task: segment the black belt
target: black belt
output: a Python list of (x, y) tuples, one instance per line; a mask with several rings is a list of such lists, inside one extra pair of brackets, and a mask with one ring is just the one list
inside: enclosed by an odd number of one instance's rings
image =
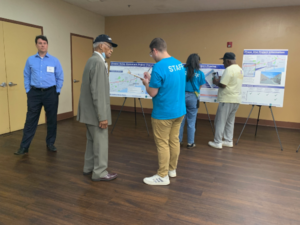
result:
[(39, 91), (46, 91), (51, 89), (57, 86), (53, 86), (48, 88), (37, 88), (33, 86), (30, 87), (32, 88)]

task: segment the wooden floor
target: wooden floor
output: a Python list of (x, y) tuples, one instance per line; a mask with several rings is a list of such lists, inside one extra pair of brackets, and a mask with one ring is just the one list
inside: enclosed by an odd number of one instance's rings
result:
[[(300, 225), (300, 154), (295, 152), (300, 142), (300, 130), (278, 129), (285, 151), (281, 152), (275, 129), (266, 127), (259, 127), (257, 138), (254, 137), (255, 126), (247, 126), (238, 146), (217, 150), (208, 147), (207, 142), (213, 138), (208, 121), (199, 121), (195, 149), (189, 150), (182, 148), (177, 171), (178, 177), (172, 178), (170, 186), (149, 186), (142, 183), (143, 177), (155, 175), (157, 167), (157, 156), (151, 128), (150, 115), (147, 115), (147, 121), (150, 128), (150, 137), (148, 137), (142, 115), (138, 114), (138, 125), (134, 126), (134, 114), (123, 112), (114, 132), (110, 137), (109, 171), (118, 173), (119, 177), (113, 182), (92, 182), (89, 176), (83, 176), (82, 172), (86, 138), (86, 127), (72, 119), (58, 122), (57, 153), (47, 152), (45, 147), (46, 125), (39, 126), (28, 156), (16, 156), (12, 154), (18, 149), (22, 136), (22, 131), (0, 136), (0, 224), (16, 225), (21, 224), (71, 224), (95, 224), (112, 225), (131, 224), (168, 225), (203, 224), (207, 225), (220, 224), (251, 224), (261, 225), (268, 224), (293, 225)], [(235, 141), (243, 126), (236, 125)], [(113, 118), (116, 119), (117, 112), (113, 112)]]

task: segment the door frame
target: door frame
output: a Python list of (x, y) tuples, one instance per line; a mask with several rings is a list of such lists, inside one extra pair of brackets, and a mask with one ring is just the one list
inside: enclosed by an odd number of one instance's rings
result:
[[(32, 24), (19, 21), (8, 19), (0, 17), (0, 21), (5, 22), (16, 24), (25, 26), (37, 28), (41, 29), (41, 35), (44, 35), (43, 26), (36, 25)], [(10, 127), (10, 131), (9, 133), (1, 134), (3, 135), (7, 134), (12, 133), (11, 128)], [(45, 123), (47, 122), (47, 118), (45, 114)], [(10, 114), (9, 115), (10, 117)]]
[[(74, 105), (73, 90), (73, 64), (72, 49), (72, 37), (74, 36), (84, 38), (91, 39), (93, 42), (94, 38), (92, 37), (90, 37), (86, 36), (73, 33), (70, 33), (70, 45), (71, 61), (71, 81), (72, 87), (71, 85), (72, 91), (72, 113), (74, 118)], [(92, 52), (93, 54), (94, 48), (93, 50), (93, 46), (91, 46), (92, 50), (91, 54)]]
[(24, 22), (12, 20), (0, 17), (0, 21), (12, 23), (22, 25), (36, 28), (40, 28), (42, 32), (41, 31), (42, 35), (44, 34), (43, 30), (43, 26), (36, 25), (28, 23), (24, 23)]

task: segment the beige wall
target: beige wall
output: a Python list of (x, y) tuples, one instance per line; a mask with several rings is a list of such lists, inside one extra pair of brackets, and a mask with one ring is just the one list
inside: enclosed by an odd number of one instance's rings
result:
[[(190, 53), (199, 53), (202, 63), (222, 63), (219, 59), (226, 51), (233, 51), (237, 56), (237, 61), (241, 66), (244, 49), (289, 49), (289, 54), (285, 95), (283, 108), (274, 108), (273, 112), (277, 121), (295, 122), (300, 123), (300, 105), (298, 101), (300, 77), (299, 73), (300, 37), (300, 7), (284, 7), (280, 8), (258, 9), (229, 11), (198, 12), (188, 13), (110, 17), (106, 17), (105, 21), (106, 33), (110, 35), (119, 46), (115, 50), (111, 60), (114, 61), (126, 61), (153, 62), (149, 55), (149, 44), (154, 37), (161, 37), (165, 39), (168, 45), (168, 50), (170, 54), (178, 59), (182, 62), (185, 62)], [(251, 106), (242, 105), (237, 112), (237, 117), (247, 117), (250, 111)], [(272, 120), (270, 112), (267, 107), (263, 107), (261, 114), (261, 119)], [(210, 114), (215, 114), (217, 108), (217, 104), (210, 103), (208, 106)], [(112, 98), (112, 105), (120, 105), (124, 100), (120, 98)], [(149, 100), (143, 100), (143, 106), (146, 108), (151, 108), (153, 103)], [(233, 41), (233, 48), (229, 50), (226, 46), (227, 41)], [(252, 119), (257, 116), (258, 109), (256, 107), (252, 114)], [(202, 104), (199, 113), (206, 113), (204, 106)], [(133, 100), (129, 100), (126, 106), (133, 106)]]
[[(71, 68), (70, 37), (70, 33), (74, 33), (87, 36), (94, 37), (104, 32), (105, 18), (101, 16), (67, 3), (60, 0), (0, 0), (0, 17), (8, 19), (36, 25), (43, 26), (44, 30), (44, 35), (48, 36), (49, 44), (49, 53), (58, 58), (62, 65), (65, 76), (65, 82), (60, 97), (60, 101), (58, 113), (63, 113), (72, 111)], [(20, 43), (15, 44), (21, 44), (22, 37), (20, 37)]]

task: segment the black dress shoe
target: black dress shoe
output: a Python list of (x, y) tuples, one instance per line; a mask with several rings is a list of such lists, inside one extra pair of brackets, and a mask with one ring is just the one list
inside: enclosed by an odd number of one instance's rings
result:
[(47, 150), (49, 151), (56, 152), (57, 150), (55, 146), (53, 145), (47, 145)]
[(114, 173), (109, 173), (104, 177), (102, 177), (98, 179), (92, 179), (92, 181), (108, 181), (116, 179), (118, 176), (118, 174)]
[(93, 173), (93, 171), (89, 171), (91, 172), (83, 172), (83, 175), (88, 175)]
[(21, 155), (29, 153), (28, 152), (28, 148), (20, 148), (17, 152), (13, 153), (16, 155)]

